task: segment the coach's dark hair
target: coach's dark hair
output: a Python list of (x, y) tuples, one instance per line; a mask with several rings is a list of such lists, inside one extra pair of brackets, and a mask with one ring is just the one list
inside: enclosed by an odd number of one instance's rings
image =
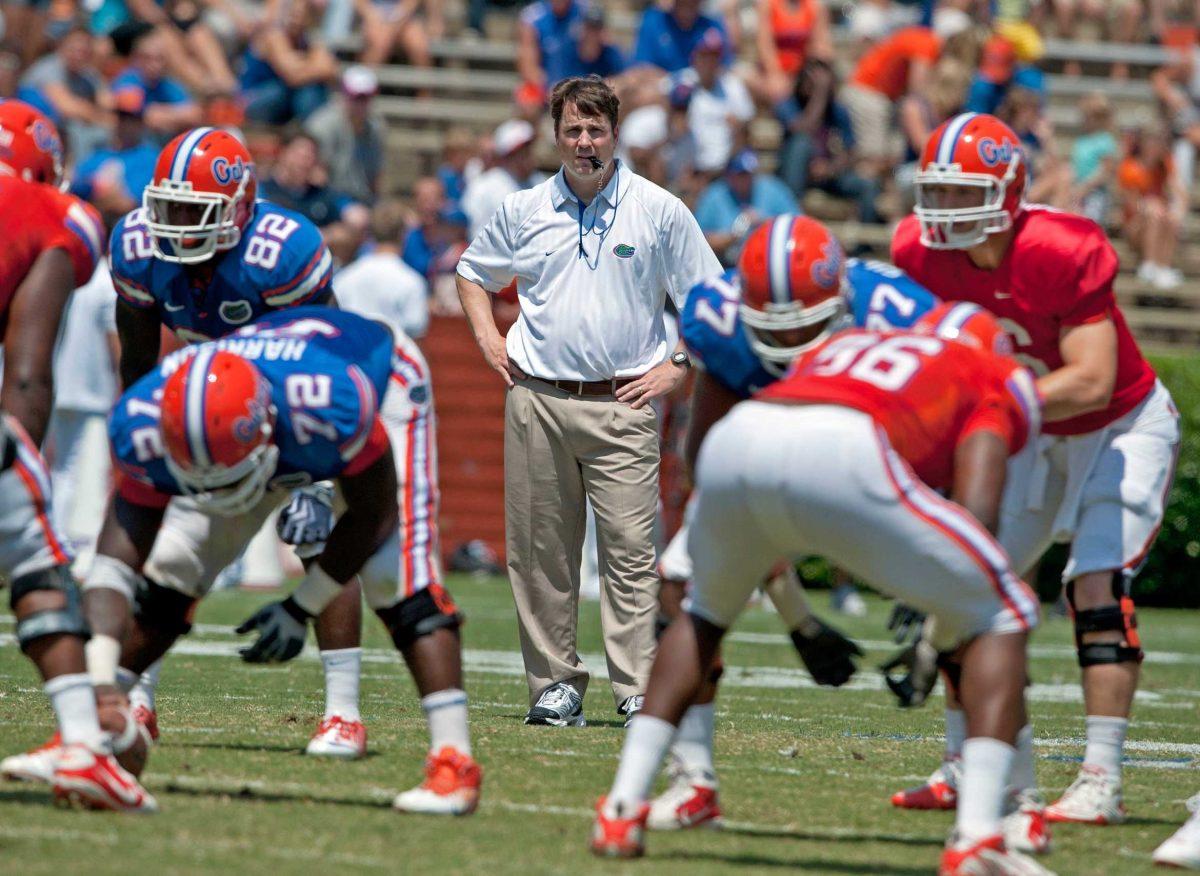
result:
[(568, 103), (574, 104), (579, 113), (586, 116), (606, 116), (609, 120), (614, 131), (618, 125), (619, 100), (612, 88), (600, 77), (594, 74), (584, 77), (574, 77), (563, 80), (555, 86), (551, 95), (550, 106), (555, 135), (557, 137), (564, 107)]

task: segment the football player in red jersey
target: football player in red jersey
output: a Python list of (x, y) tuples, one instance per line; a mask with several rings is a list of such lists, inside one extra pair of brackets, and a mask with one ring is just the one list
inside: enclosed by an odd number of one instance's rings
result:
[[(648, 788), (684, 712), (700, 688), (723, 635), (739, 614), (754, 586), (775, 558), (818, 551), (834, 564), (936, 617), (938, 650), (957, 652), (957, 685), (973, 732), (964, 752), (964, 782), (955, 830), (943, 854), (940, 872), (946, 876), (975, 872), (1047, 873), (1038, 864), (1005, 846), (1002, 813), (1018, 730), (1024, 725), (1025, 643), (1039, 616), (1036, 597), (1011, 569), (992, 533), (998, 522), (1007, 460), (1036, 435), (1041, 408), (1030, 372), (989, 347), (1008, 338), (980, 307), (935, 308), (924, 330), (888, 333), (854, 330), (840, 333), (801, 356), (787, 377), (737, 407), (708, 433), (697, 464), (697, 506), (689, 545), (695, 565), (694, 589), (686, 612), (665, 633), (650, 678), (644, 709), (631, 721), (613, 788), (598, 805), (591, 849), (599, 855), (640, 855)], [(948, 488), (951, 502), (934, 491)]]
[(975, 302), (991, 311), (1014, 340), (1018, 358), (1038, 374), (1038, 389), (1045, 402), (1043, 435), (1015, 464), (1029, 479), (1029, 490), (1007, 496), (998, 535), (1018, 571), (1030, 570), (1052, 542), (1070, 542), (1072, 551), (1062, 577), (1073, 614), (1086, 713), (1087, 747), (1078, 780), (1046, 811), (1051, 820), (1104, 824), (1125, 820), (1121, 788), (1122, 751), (1142, 655), (1129, 588), (1160, 528), (1180, 442), (1179, 418), (1171, 399), (1138, 348), (1115, 301), (1113, 286), (1119, 259), (1100, 227), (1087, 218), (1023, 202), (1027, 170), (1019, 139), (1006, 125), (990, 115), (967, 113), (953, 118), (933, 132), (922, 154), (916, 179), (917, 207), (898, 227), (893, 243), (893, 262), (943, 299)]
[(44, 438), (53, 398), (52, 355), (61, 318), (72, 291), (89, 280), (104, 249), (103, 225), (94, 209), (62, 191), (62, 145), (52, 122), (22, 101), (0, 101), (0, 299), (0, 330), (4, 348), (5, 376), (0, 394), (0, 551), (0, 573), (8, 579), (19, 645), (39, 669), (56, 716), (62, 744), (0, 761), (0, 773), (9, 778), (49, 782), (57, 795), (77, 798), (96, 807), (128, 811), (154, 811), (156, 801), (112, 758), (110, 743), (100, 727), (93, 688), (85, 670), (84, 642), (89, 635), (67, 554), (49, 519), (49, 477), (37, 447)]

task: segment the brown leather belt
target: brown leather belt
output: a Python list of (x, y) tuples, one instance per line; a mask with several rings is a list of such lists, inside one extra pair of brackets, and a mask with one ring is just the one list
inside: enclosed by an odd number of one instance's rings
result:
[(637, 379), (636, 377), (620, 378), (613, 378), (608, 380), (592, 381), (570, 380), (557, 380), (536, 377), (532, 378), (550, 385), (569, 394), (583, 396), (606, 396), (615, 395), (618, 389), (627, 385)]

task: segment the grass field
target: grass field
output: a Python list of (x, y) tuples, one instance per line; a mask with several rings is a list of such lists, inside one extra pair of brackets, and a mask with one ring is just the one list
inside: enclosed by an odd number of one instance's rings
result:
[[(377, 622), (368, 623), (362, 693), (371, 755), (355, 764), (322, 762), (299, 755), (322, 709), (322, 677), (314, 650), (287, 667), (251, 668), (238, 662), (231, 628), (267, 596), (219, 593), (204, 603), (196, 629), (164, 666), (158, 706), (162, 736), (143, 778), (163, 807), (159, 816), (138, 818), (55, 810), (43, 790), (19, 785), (0, 785), (0, 872), (41, 873), (391, 872), (396, 873), (657, 873), (772, 872), (787, 868), (818, 874), (923, 874), (933, 872), (951, 814), (898, 812), (888, 805), (889, 792), (922, 779), (940, 757), (941, 699), (917, 711), (898, 711), (873, 668), (891, 649), (882, 629), (888, 605), (872, 600), (870, 618), (843, 624), (869, 648), (869, 661), (847, 691), (814, 689), (772, 615), (754, 608), (740, 622), (725, 653), (729, 667), (718, 705), (717, 759), (728, 826), (725, 830), (650, 835), (647, 859), (626, 866), (594, 860), (585, 851), (591, 807), (612, 778), (623, 735), (605, 679), (594, 678), (585, 703), (589, 726), (580, 730), (522, 726), (527, 703), (508, 588), (504, 581), (452, 579), (449, 585), (470, 618), (464, 631), (474, 747), (485, 772), (483, 803), (475, 817), (455, 821), (401, 815), (388, 808), (393, 793), (417, 783), (427, 736), (412, 684)], [(1182, 801), (1200, 789), (1200, 647), (1193, 613), (1146, 610), (1139, 619), (1149, 656), (1125, 773), (1130, 823), (1112, 828), (1059, 827), (1048, 865), (1061, 874), (1133, 874), (1153, 872), (1148, 855), (1186, 816)], [(1039, 779), (1051, 796), (1072, 780), (1082, 751), (1082, 716), (1068, 622), (1051, 618), (1035, 638), (1032, 664)], [(31, 667), (11, 644), (12, 620), (6, 618), (0, 658), (0, 752), (9, 753), (44, 741), (53, 723)], [(581, 622), (583, 649), (592, 670), (603, 672), (597, 608), (588, 604)]]

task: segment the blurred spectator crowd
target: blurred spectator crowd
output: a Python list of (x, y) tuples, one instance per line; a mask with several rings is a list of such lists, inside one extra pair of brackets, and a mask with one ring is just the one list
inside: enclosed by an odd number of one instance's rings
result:
[[(209, 123), (239, 130), (258, 161), (262, 196), (300, 211), (321, 227), (342, 270), (337, 286), (361, 290), (385, 284), (413, 291), (405, 319), (419, 337), (432, 311), (454, 311), (453, 273), (459, 254), (507, 193), (535, 184), (554, 169), (545, 101), (554, 83), (567, 76), (595, 74), (612, 80), (622, 99), (620, 157), (642, 174), (675, 192), (692, 208), (719, 257), (732, 264), (749, 230), (773, 214), (817, 208), (859, 223), (886, 225), (911, 208), (913, 172), (925, 139), (941, 122), (961, 111), (995, 112), (1023, 141), (1033, 177), (1029, 199), (1084, 213), (1124, 236), (1139, 260), (1138, 278), (1158, 291), (1182, 283), (1176, 249), (1188, 211), (1191, 172), (1200, 138), (1200, 1), (1190, 0), (853, 0), (836, 6), (823, 0), (590, 0), (5, 0), (0, 3), (0, 97), (18, 96), (55, 118), (69, 143), (72, 187), (112, 221), (138, 204), (160, 146), (187, 127)], [(395, 163), (421, 160), (405, 152), (405, 130), (388, 130), (377, 106), (385, 64), (432, 68), (437, 40), (479, 41), (489, 37), (515, 44), (512, 118), (488, 132), (470, 126), (445, 129), (439, 156), (405, 175), (399, 192), (389, 182)], [(1075, 89), (1071, 138), (1056, 133), (1048, 97), (1046, 46), (1051, 37), (1172, 47), (1171, 60), (1144, 76), (1150, 119), (1134, 128), (1122, 127), (1107, 87)], [(1098, 74), (1126, 85), (1136, 72), (1119, 57)], [(436, 76), (413, 87), (416, 100), (436, 100)], [(1068, 59), (1055, 69), (1070, 77), (1084, 72), (1079, 61)]]

